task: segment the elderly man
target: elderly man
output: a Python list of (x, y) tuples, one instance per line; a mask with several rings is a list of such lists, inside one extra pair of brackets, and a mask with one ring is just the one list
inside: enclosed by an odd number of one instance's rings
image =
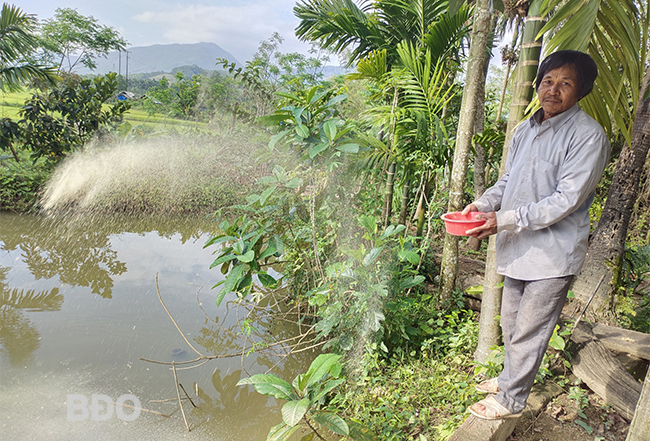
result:
[(494, 394), (468, 408), (472, 414), (483, 419), (513, 418), (521, 415), (553, 331), (565, 301), (572, 277), (578, 274), (585, 258), (590, 227), (588, 212), (597, 186), (609, 158), (610, 148), (605, 132), (600, 125), (577, 106), (578, 101), (591, 92), (598, 69), (589, 55), (574, 51), (558, 51), (546, 57), (539, 67), (536, 84), (541, 109), (517, 127), (511, 142), (504, 176), (480, 198), (465, 208), (462, 212), (485, 211), (486, 224), (467, 232), (482, 239), (496, 233), (497, 272), (505, 276), (502, 301), (501, 320), (505, 350), (504, 369), (498, 377), (477, 385), (478, 391)]

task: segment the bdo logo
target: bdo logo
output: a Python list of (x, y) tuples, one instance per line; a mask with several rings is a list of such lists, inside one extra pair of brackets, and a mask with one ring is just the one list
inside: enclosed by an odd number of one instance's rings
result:
[[(124, 394), (119, 397), (114, 406), (114, 402), (110, 396), (103, 394), (92, 394), (90, 406), (86, 396), (81, 394), (67, 394), (67, 421), (82, 421), (86, 420), (90, 417), (90, 421), (108, 421), (115, 413), (120, 420), (127, 421), (134, 421), (140, 416), (141, 410), (141, 402), (135, 395), (129, 394)], [(132, 402), (133, 412), (129, 413), (125, 413), (124, 406), (126, 402)]]

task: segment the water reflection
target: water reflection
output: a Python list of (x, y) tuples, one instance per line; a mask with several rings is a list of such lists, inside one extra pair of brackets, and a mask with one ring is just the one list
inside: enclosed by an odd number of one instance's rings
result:
[[(174, 381), (169, 367), (142, 362), (139, 357), (180, 362), (196, 356), (186, 345), (159, 302), (156, 293), (155, 274), (161, 274), (161, 295), (187, 339), (205, 355), (240, 354), (253, 343), (262, 348), (269, 340), (282, 341), (294, 335), (295, 329), (270, 320), (266, 313), (278, 306), (259, 309), (244, 305), (236, 309), (233, 302), (216, 307), (213, 291), (199, 291), (200, 285), (211, 286), (223, 278), (219, 271), (208, 271), (213, 252), (202, 248), (211, 225), (200, 221), (149, 219), (54, 219), (0, 213), (0, 396), (3, 421), (11, 421), (0, 429), (3, 439), (42, 439), (41, 429), (32, 423), (37, 419), (48, 428), (48, 440), (141, 439), (174, 440), (187, 435), (181, 420), (160, 420), (148, 414), (127, 427), (118, 418), (99, 425), (69, 423), (66, 419), (66, 394), (106, 394), (114, 398), (130, 391), (141, 398), (144, 406), (149, 408), (149, 400), (164, 399), (175, 396)], [(190, 438), (215, 440), (265, 439), (270, 427), (280, 422), (281, 403), (255, 392), (253, 388), (235, 386), (241, 377), (269, 370), (288, 380), (305, 371), (314, 355), (306, 351), (298, 357), (286, 357), (286, 345), (278, 344), (259, 353), (212, 361), (194, 369), (179, 371), (179, 381), (186, 386), (195, 382), (201, 398), (199, 408), (191, 409), (193, 429)], [(245, 318), (250, 322), (250, 334), (242, 334), (236, 321)]]
[(22, 310), (33, 311), (59, 311), (64, 300), (58, 288), (38, 292), (34, 290), (12, 289), (7, 286), (6, 278), (10, 268), (0, 267), (0, 353), (5, 354), (13, 365), (28, 364), (33, 356), (34, 351), (40, 347), (40, 335), (28, 318), (24, 316)]
[(181, 243), (198, 239), (203, 232), (202, 226), (209, 228), (206, 220), (199, 219), (193, 220), (112, 217), (108, 218), (95, 216), (83, 217), (62, 217), (54, 218), (14, 215), (0, 212), (0, 250), (9, 252), (20, 250), (22, 259), (36, 280), (58, 278), (61, 283), (74, 286), (89, 287), (92, 292), (104, 298), (111, 298), (114, 285), (113, 278), (127, 272), (126, 263), (119, 260), (110, 243), (111, 235), (126, 233), (144, 234), (155, 230), (160, 237), (169, 238), (176, 234), (180, 234)]

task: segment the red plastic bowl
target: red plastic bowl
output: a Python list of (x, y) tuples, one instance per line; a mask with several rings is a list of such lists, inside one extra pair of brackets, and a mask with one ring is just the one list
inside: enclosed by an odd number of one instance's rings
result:
[(466, 215), (462, 215), (461, 212), (451, 212), (440, 216), (445, 223), (447, 233), (457, 236), (467, 236), (466, 231), (482, 225), (488, 220), (484, 219), (476, 219), (476, 216), (486, 214), (481, 212), (470, 212)]

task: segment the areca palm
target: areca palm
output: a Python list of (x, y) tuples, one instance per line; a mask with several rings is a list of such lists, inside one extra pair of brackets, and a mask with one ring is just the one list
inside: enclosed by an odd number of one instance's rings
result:
[(430, 46), (434, 60), (448, 52), (466, 33), (465, 23), (470, 17), (470, 8), (465, 5), (454, 15), (447, 14), (448, 0), (363, 0), (357, 3), (351, 0), (302, 0), (294, 7), (294, 13), (301, 20), (295, 32), (300, 39), (319, 43), (322, 48), (338, 53), (352, 47), (348, 63), (352, 64), (366, 58), (374, 51), (386, 50), (388, 68), (398, 61), (397, 46), (400, 42), (405, 41), (421, 46)]
[(34, 52), (38, 46), (37, 40), (33, 33), (35, 29), (36, 19), (20, 10), (17, 6), (4, 3), (0, 15), (0, 90), (13, 91), (32, 79), (38, 79), (54, 83), (54, 69), (24, 61), (25, 56)]
[[(375, 152), (383, 155), (388, 168), (387, 189), (385, 193), (383, 216), (384, 223), (388, 223), (391, 210), (393, 179), (396, 167), (395, 162), (399, 156), (396, 147), (406, 143), (399, 143), (400, 124), (413, 119), (398, 119), (400, 102), (404, 94), (403, 86), (395, 73), (405, 66), (404, 52), (401, 56), (397, 47), (411, 47), (413, 56), (428, 60), (428, 69), (432, 69), (439, 60), (452, 58), (457, 54), (460, 43), (468, 31), (466, 24), (471, 16), (471, 6), (463, 5), (454, 16), (448, 13), (449, 0), (382, 0), (354, 2), (350, 0), (302, 0), (293, 10), (301, 21), (296, 30), (297, 36), (302, 39), (316, 42), (326, 49), (338, 52), (353, 48), (348, 60), (349, 64), (357, 63), (358, 71), (355, 77), (369, 79), (380, 85), (385, 92), (384, 100), (392, 103), (379, 119), (385, 122), (380, 131), (389, 136), (383, 147)], [(419, 121), (432, 121), (426, 118)]]

